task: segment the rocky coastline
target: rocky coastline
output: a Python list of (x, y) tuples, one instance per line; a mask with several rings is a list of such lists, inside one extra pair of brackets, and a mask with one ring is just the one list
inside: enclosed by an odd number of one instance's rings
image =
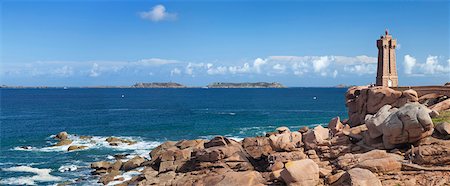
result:
[[(313, 185), (339, 185), (368, 186), (391, 185), (450, 185), (450, 100), (446, 95), (428, 94), (419, 97), (414, 90), (398, 91), (381, 87), (351, 87), (345, 95), (350, 119), (332, 118), (327, 126), (305, 127), (298, 129), (279, 127), (274, 131), (267, 131), (265, 136), (248, 137), (240, 141), (218, 136), (210, 140), (199, 139), (174, 141), (167, 141), (149, 152), (150, 159), (138, 156), (128, 159), (116, 154), (115, 161), (101, 161), (91, 163), (92, 175), (97, 177), (99, 183), (107, 185), (266, 185), (308, 186)], [(110, 145), (133, 143), (125, 140), (108, 138)], [(61, 133), (56, 136), (62, 143), (65, 139), (66, 133)], [(128, 179), (122, 176), (131, 172), (135, 175)], [(71, 147), (76, 150), (83, 147)]]

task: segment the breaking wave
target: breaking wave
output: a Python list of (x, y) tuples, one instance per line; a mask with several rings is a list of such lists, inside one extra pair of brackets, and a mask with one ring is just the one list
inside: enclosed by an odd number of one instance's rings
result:
[(36, 174), (32, 176), (26, 176), (14, 177), (0, 180), (0, 184), (11, 185), (37, 185), (36, 182), (52, 182), (59, 181), (63, 180), (60, 177), (54, 176), (50, 174), (51, 170), (52, 169), (43, 169), (35, 168), (27, 166), (17, 166), (15, 167), (3, 168), (2, 171), (15, 172), (26, 172)]

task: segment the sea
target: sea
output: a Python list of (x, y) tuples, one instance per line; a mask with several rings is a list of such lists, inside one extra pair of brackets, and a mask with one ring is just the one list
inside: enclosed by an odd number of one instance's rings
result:
[[(97, 161), (114, 161), (114, 154), (124, 154), (128, 159), (138, 155), (149, 158), (149, 152), (163, 142), (168, 140), (197, 139), (210, 139), (219, 135), (238, 140), (259, 135), (264, 135), (280, 126), (287, 126), (292, 130), (297, 130), (304, 126), (313, 127), (317, 125), (325, 125), (334, 117), (347, 118), (344, 95), (347, 88), (294, 88), (272, 89), (209, 89), (203, 88), (157, 89), (103, 88), (4, 89), (0, 90), (0, 135), (0, 185), (55, 185), (59, 183), (71, 183), (75, 185), (97, 185), (97, 178), (90, 174), (90, 163)], [(62, 131), (67, 131), (74, 144), (89, 146), (86, 149), (68, 152), (67, 146), (51, 147), (57, 142), (53, 136)], [(104, 139), (111, 136), (134, 140), (137, 144), (129, 145), (110, 146)], [(132, 171), (123, 176), (129, 180), (136, 172)], [(91, 140), (80, 140), (81, 135), (92, 136)]]

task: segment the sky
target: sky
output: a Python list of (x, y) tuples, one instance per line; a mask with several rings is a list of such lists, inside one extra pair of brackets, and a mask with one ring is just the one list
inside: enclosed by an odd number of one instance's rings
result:
[(450, 2), (444, 1), (258, 1), (85, 1), (22, 1), (2, 0), (0, 4), (0, 84), (31, 86), (86, 86), (109, 85), (131, 85), (137, 82), (176, 82), (191, 86), (203, 86), (213, 82), (279, 82), (288, 86), (310, 87), (333, 86), (340, 84), (353, 85), (365, 85), (375, 82), (377, 57), (376, 42), (387, 28), (397, 41), (396, 59), (400, 86), (423, 85), (440, 85), (450, 81)]

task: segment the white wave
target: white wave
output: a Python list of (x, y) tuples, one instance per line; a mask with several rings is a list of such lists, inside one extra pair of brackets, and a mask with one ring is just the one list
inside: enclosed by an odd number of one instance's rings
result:
[(17, 147), (14, 147), (13, 150), (22, 151), (31, 151), (37, 149), (35, 147), (29, 146), (21, 146)]
[[(92, 138), (85, 138), (83, 139), (78, 136), (74, 135), (68, 135), (68, 139), (72, 140), (72, 143), (68, 145), (58, 146), (52, 146), (39, 148), (35, 147), (27, 146), (25, 148), (21, 147), (14, 147), (13, 150), (29, 151), (48, 152), (67, 152), (68, 147), (73, 145), (82, 146), (86, 146), (86, 148), (79, 150), (85, 150), (93, 148), (110, 148), (119, 151), (128, 151), (133, 150), (140, 154), (144, 154), (143, 151), (145, 150), (147, 154), (152, 149), (156, 147), (161, 144), (161, 142), (153, 141), (145, 141), (140, 138), (132, 137), (117, 137), (119, 138), (134, 141), (137, 143), (131, 145), (123, 143), (120, 143), (116, 146), (112, 146), (105, 140), (109, 137), (96, 136), (92, 136)], [(53, 135), (49, 137), (55, 137)], [(72, 150), (68, 153), (73, 152)]]
[(62, 165), (58, 170), (59, 172), (74, 171), (78, 169), (79, 168), (75, 165)]
[(129, 171), (124, 173), (121, 175), (117, 175), (119, 176), (114, 177), (114, 179), (118, 179), (118, 178), (122, 177), (125, 179), (122, 181), (113, 181), (108, 183), (107, 185), (116, 185), (132, 179), (132, 177), (142, 174), (141, 173), (140, 171)]
[(241, 141), (245, 138), (239, 137), (226, 137), (232, 139), (236, 141)]
[(33, 176), (25, 176), (9, 178), (0, 180), (0, 184), (11, 185), (36, 185), (36, 182), (54, 182), (63, 180), (61, 178), (56, 176), (50, 175), (51, 169), (43, 169), (35, 168), (27, 166), (17, 166), (15, 167), (3, 168), (2, 171), (17, 172), (27, 172), (37, 174)]

